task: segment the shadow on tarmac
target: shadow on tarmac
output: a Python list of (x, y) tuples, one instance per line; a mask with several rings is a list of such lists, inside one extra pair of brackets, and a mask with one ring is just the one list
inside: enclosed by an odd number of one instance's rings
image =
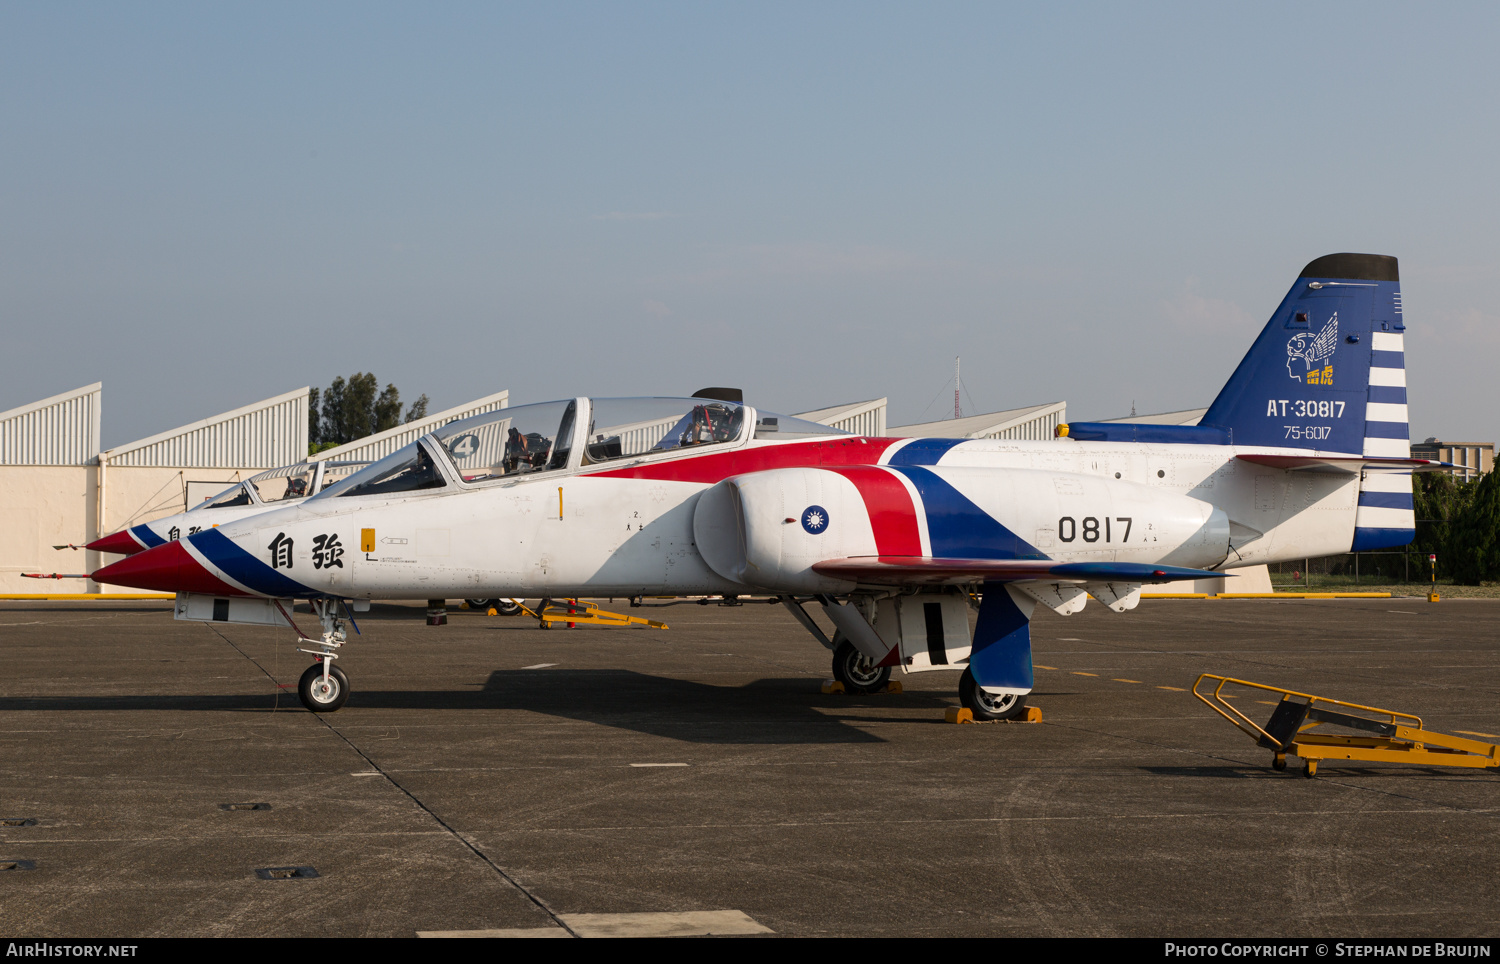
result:
[[(331, 721), (367, 710), (473, 711), (522, 711), (628, 730), (690, 742), (727, 745), (758, 744), (863, 744), (887, 742), (861, 727), (872, 723), (925, 723), (903, 712), (918, 708), (939, 710), (949, 704), (935, 694), (911, 693), (893, 696), (825, 696), (816, 691), (817, 682), (806, 677), (767, 678), (734, 688), (620, 670), (548, 670), (493, 671), (481, 690), (361, 690), (355, 678), (347, 707)], [(278, 702), (272, 693), (208, 695), (145, 694), (98, 696), (0, 696), (0, 712), (272, 712), (304, 712), (294, 688), (283, 689)]]

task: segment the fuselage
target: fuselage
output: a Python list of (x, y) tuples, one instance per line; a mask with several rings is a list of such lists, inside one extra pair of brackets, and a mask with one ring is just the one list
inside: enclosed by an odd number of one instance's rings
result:
[[(1263, 447), (1050, 441), (910, 439), (833, 436), (785, 441), (753, 439), (471, 483), (439, 459), (443, 486), (391, 496), (318, 497), (228, 523), (190, 542), (189, 551), (234, 592), (270, 596), (331, 595), (355, 598), (425, 598), (730, 594), (760, 591), (850, 591), (854, 584), (810, 578), (806, 569), (821, 556), (952, 555), (945, 546), (961, 544), (970, 518), (953, 505), (976, 506), (1016, 540), (1003, 549), (1069, 562), (1143, 562), (1207, 568), (1273, 562), (1348, 551), (1354, 527), (1359, 475), (1346, 473), (1290, 472), (1247, 463), (1236, 455), (1296, 453)], [(723, 482), (794, 469), (811, 471), (761, 499), (778, 518), (753, 524), (782, 526), (777, 576), (728, 570), (712, 556), (699, 503), (705, 492)], [(816, 498), (841, 500), (820, 532), (793, 523)]]

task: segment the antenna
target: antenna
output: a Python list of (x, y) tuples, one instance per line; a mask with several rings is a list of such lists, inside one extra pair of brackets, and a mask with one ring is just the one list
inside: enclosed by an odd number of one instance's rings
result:
[(960, 382), (959, 378), (960, 364), (960, 358), (955, 356), (955, 387), (954, 418), (957, 419), (962, 417), (961, 413), (960, 398)]

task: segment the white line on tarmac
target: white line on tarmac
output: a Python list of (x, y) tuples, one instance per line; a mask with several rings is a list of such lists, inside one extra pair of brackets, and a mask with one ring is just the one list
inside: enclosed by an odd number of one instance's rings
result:
[(524, 670), (534, 670), (552, 667), (558, 665), (557, 663), (541, 663), (523, 667), (521, 668)]
[[(657, 912), (598, 914), (566, 914), (557, 916), (579, 937), (680, 937), (730, 935), (769, 934), (774, 932), (742, 912), (735, 910), (694, 912)], [(440, 931), (418, 931), (415, 936), (422, 938), (551, 938), (570, 936), (562, 927), (485, 929)]]
[(594, 914), (559, 914), (559, 919), (581, 937), (677, 937), (723, 935), (767, 934), (775, 932), (735, 909), (718, 911), (646, 913)]
[(633, 763), (629, 764), (630, 767), (641, 768), (666, 767), (686, 767), (690, 764), (682, 762), (668, 762), (660, 763), (652, 762), (650, 763)]

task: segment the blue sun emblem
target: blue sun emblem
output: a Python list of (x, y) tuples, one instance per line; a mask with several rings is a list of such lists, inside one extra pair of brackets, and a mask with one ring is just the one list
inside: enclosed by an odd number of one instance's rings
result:
[(801, 517), (801, 523), (804, 530), (810, 534), (817, 535), (825, 531), (829, 523), (829, 517), (827, 511), (822, 507), (815, 504), (805, 509)]

